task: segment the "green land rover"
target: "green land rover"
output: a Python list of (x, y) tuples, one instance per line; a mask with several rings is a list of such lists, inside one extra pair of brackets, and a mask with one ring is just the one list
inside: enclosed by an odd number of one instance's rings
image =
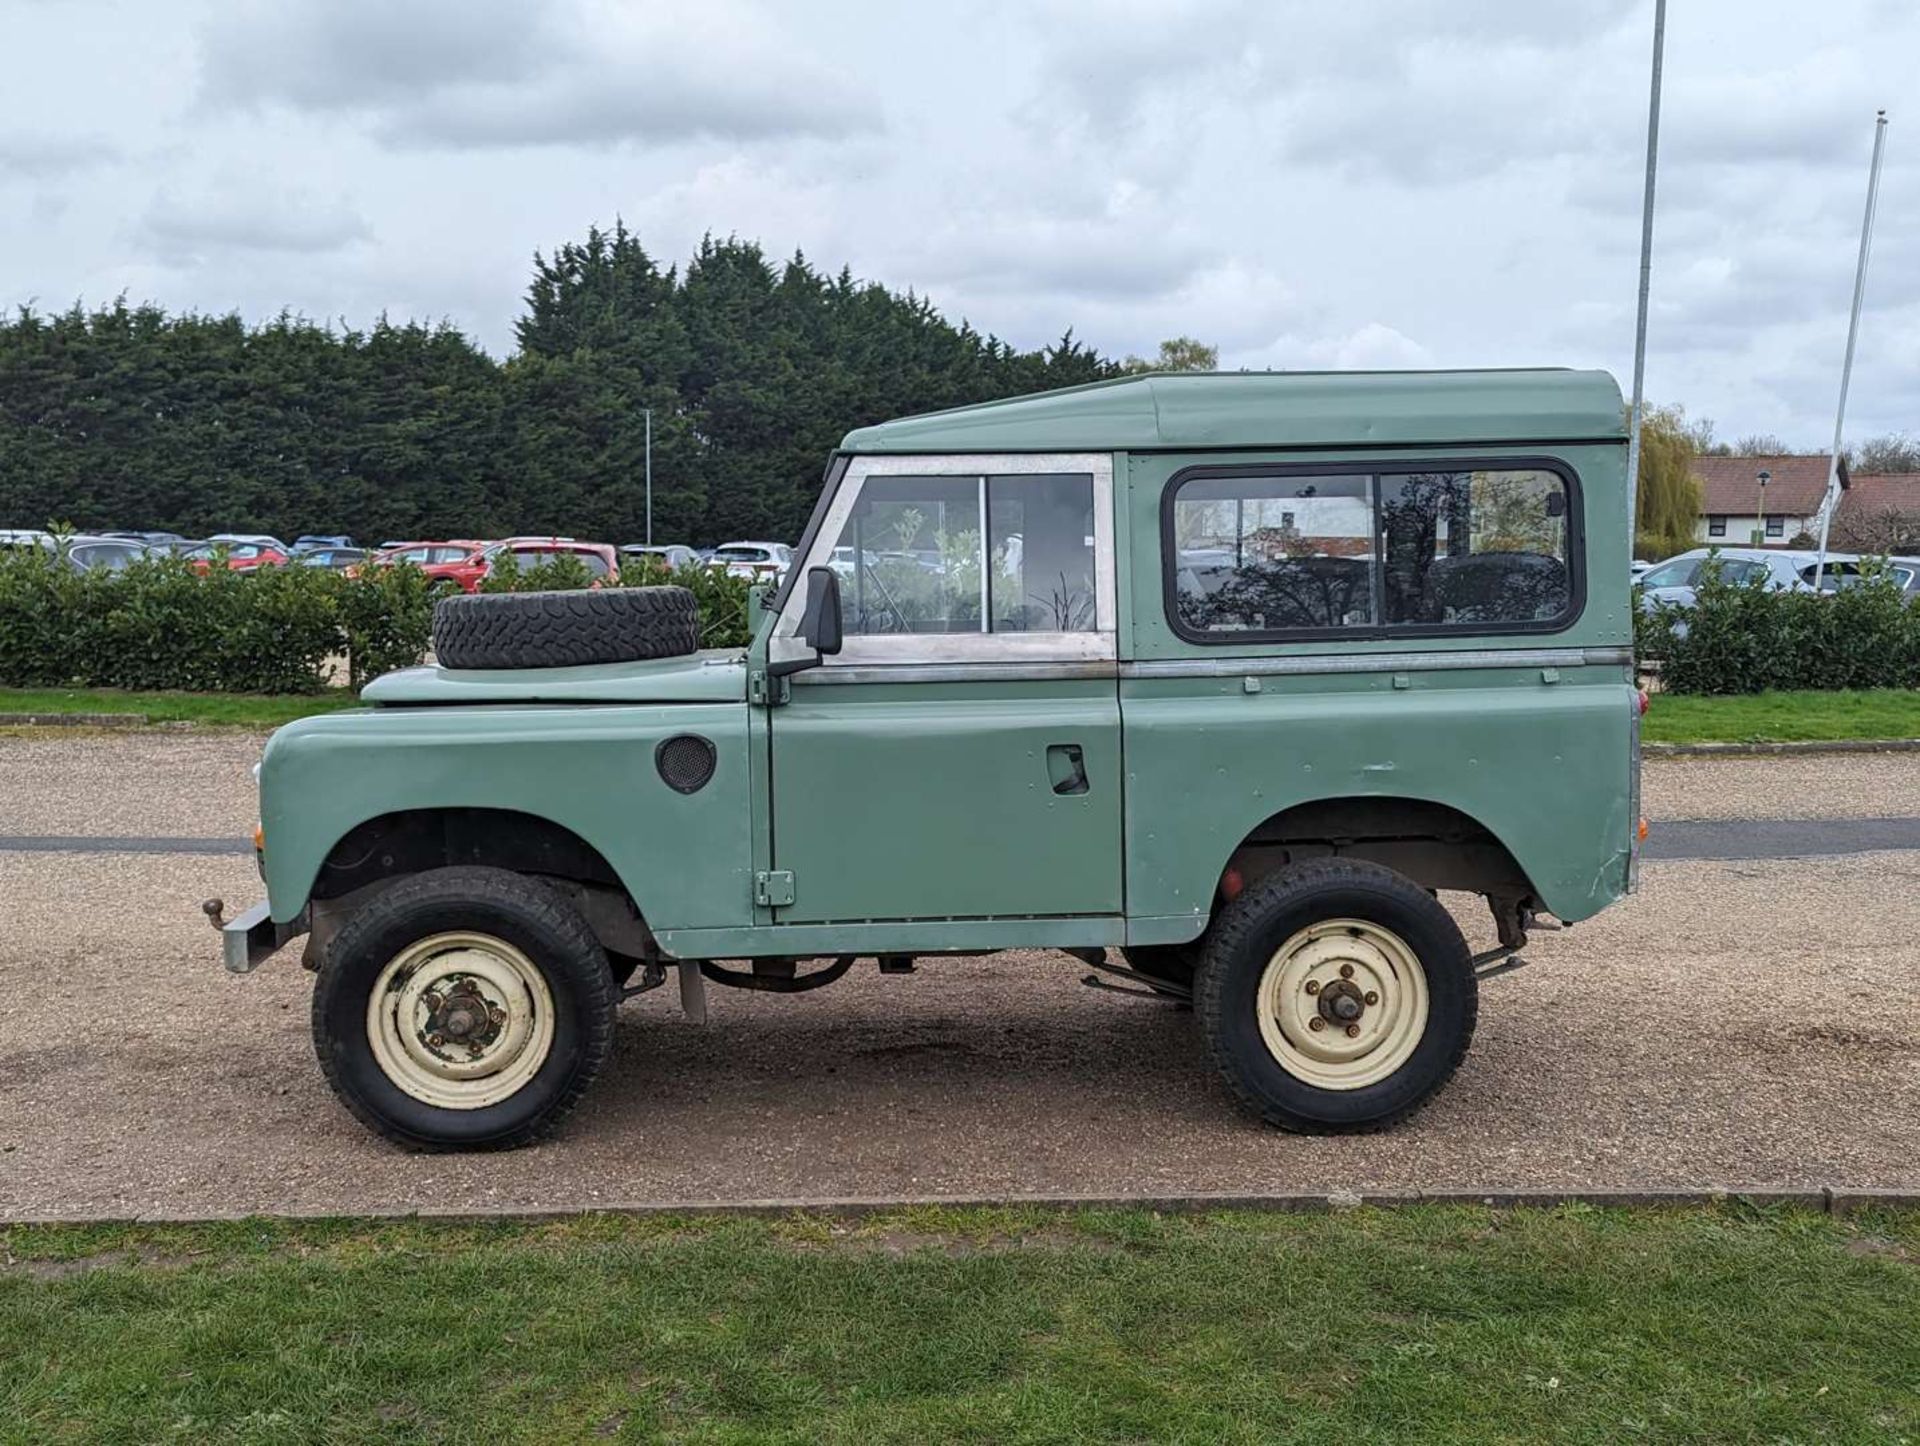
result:
[[(749, 647), (696, 652), (692, 596), (676, 588), (452, 598), (435, 614), (436, 665), (386, 675), (364, 689), (365, 709), (295, 722), (272, 737), (259, 772), (265, 902), (224, 925), (228, 967), (243, 973), (304, 932), (317, 1055), (342, 1102), (382, 1135), (416, 1148), (499, 1148), (534, 1139), (561, 1119), (605, 1062), (622, 997), (673, 982), (688, 1013), (704, 1020), (708, 983), (788, 993), (832, 982), (863, 957), (896, 974), (931, 956), (1052, 948), (1192, 1007), (1206, 1048), (1241, 1102), (1268, 1123), (1305, 1131), (1375, 1130), (1407, 1116), (1457, 1069), (1476, 1023), (1478, 981), (1541, 928), (1585, 920), (1632, 888), (1637, 854), (1639, 696), (1632, 675), (1625, 433), (1619, 389), (1600, 372), (1519, 370), (1447, 373), (1150, 375), (900, 420), (846, 435), (786, 579), (760, 596)], [(1501, 945), (1474, 957), (1439, 890), (1483, 895)]]

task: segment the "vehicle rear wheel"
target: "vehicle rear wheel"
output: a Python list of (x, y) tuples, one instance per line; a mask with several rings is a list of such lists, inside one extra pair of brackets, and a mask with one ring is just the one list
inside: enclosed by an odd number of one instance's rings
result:
[(1383, 1129), (1412, 1113), (1450, 1078), (1466, 1053), (1477, 1016), (1477, 984), (1465, 939), (1447, 911), (1424, 889), (1386, 867), (1355, 860), (1315, 859), (1280, 870), (1255, 884), (1222, 910), (1207, 938), (1195, 984), (1195, 1010), (1216, 1065), (1243, 1105), (1268, 1123), (1303, 1133), (1362, 1132)]
[(498, 868), (460, 867), (434, 870), (397, 883), (348, 920), (330, 945), (313, 998), (312, 1025), (317, 1056), (336, 1095), (359, 1120), (392, 1141), (421, 1150), (509, 1148), (531, 1142), (552, 1130), (575, 1104), (609, 1055), (618, 994), (604, 952), (584, 920), (565, 898), (541, 883)]

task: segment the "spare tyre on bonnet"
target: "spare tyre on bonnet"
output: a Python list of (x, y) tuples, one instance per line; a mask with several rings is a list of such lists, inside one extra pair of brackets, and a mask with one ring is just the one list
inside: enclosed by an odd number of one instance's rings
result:
[(442, 599), (434, 605), (433, 650), (441, 666), (462, 669), (510, 669), (605, 664), (681, 656), (694, 652), (699, 642), (695, 596), (683, 586), (658, 586), (543, 592), (460, 595)]

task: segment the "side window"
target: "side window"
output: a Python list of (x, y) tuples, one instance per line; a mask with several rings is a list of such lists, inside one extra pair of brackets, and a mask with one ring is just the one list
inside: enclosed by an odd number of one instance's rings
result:
[(1567, 549), (1569, 500), (1564, 479), (1552, 472), (1528, 470), (1477, 470), (1383, 475), (1380, 496), (1386, 621), (1390, 624), (1482, 626), (1549, 621), (1567, 612), (1572, 601)]
[(1725, 516), (1709, 516), (1708, 536), (1717, 538), (1726, 536), (1727, 530), (1727, 520)]
[(1171, 496), (1164, 535), (1169, 598), (1176, 630), (1196, 639), (1228, 635), (1538, 627), (1566, 617), (1573, 607), (1569, 482), (1557, 470), (1519, 467), (1365, 473), (1197, 473), (1178, 483)]
[(869, 475), (831, 550), (831, 565), (841, 577), (845, 631), (850, 635), (1040, 632), (1090, 632), (1095, 630), (1094, 489), (1090, 474), (967, 475)]
[(1196, 478), (1182, 485), (1174, 498), (1172, 526), (1174, 592), (1180, 619), (1189, 630), (1214, 633), (1370, 626), (1375, 620), (1370, 560), (1373, 508), (1371, 477), (1337, 476), (1229, 476)]

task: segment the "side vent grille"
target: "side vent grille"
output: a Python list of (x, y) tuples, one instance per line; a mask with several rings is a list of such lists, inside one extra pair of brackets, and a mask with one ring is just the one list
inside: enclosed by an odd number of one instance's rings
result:
[(682, 734), (665, 739), (657, 746), (655, 757), (657, 771), (664, 782), (671, 788), (682, 794), (692, 794), (706, 785), (715, 771), (717, 754), (714, 744), (708, 739), (698, 735)]

